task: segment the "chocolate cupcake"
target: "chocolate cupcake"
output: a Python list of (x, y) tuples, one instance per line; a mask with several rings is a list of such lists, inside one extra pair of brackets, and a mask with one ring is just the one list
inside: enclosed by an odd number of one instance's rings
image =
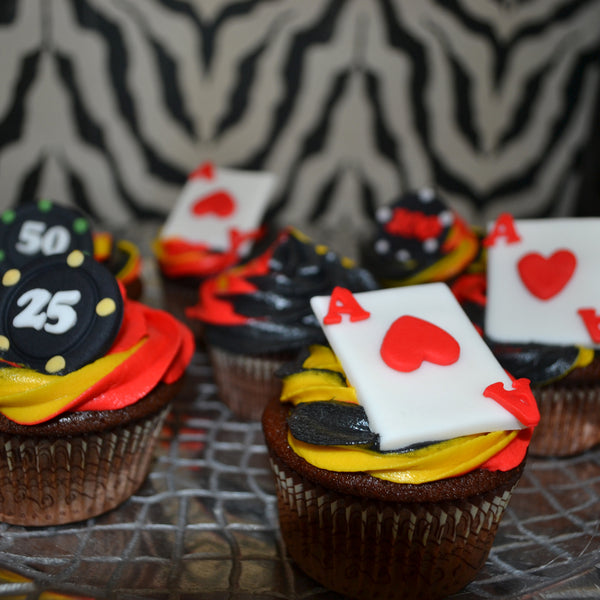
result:
[[(528, 443), (539, 416), (531, 393), (523, 382), (512, 384), (442, 283), (312, 300), (313, 306), (336, 353), (328, 346), (316, 346), (280, 371), (284, 383), (280, 401), (271, 400), (264, 411), (262, 425), (276, 481), (280, 524), (287, 552), (305, 572), (327, 588), (351, 598), (436, 599), (457, 592), (474, 579), (485, 562), (503, 514), (524, 467)], [(340, 315), (339, 299), (348, 311)]]
[(316, 244), (292, 227), (284, 230), (265, 252), (247, 263), (206, 281), (201, 286), (199, 303), (187, 311), (188, 317), (201, 321), (221, 400), (241, 419), (258, 420), (267, 401), (279, 395), (281, 384), (274, 374), (278, 367), (295, 356), (307, 344), (324, 341), (323, 334), (311, 311), (309, 301), (312, 296), (330, 292), (335, 286), (343, 285), (354, 291), (373, 289), (377, 286), (368, 271), (355, 267), (352, 261), (339, 257), (325, 246)]
[(375, 217), (375, 232), (360, 248), (361, 262), (377, 279), (383, 287), (391, 287), (441, 281), (447, 282), (465, 270), (478, 253), (480, 246), (477, 236), (457, 213), (449, 208), (433, 190), (426, 188), (405, 194), (391, 204), (378, 208)]
[(40, 526), (72, 522), (98, 515), (119, 505), (138, 489), (148, 472), (155, 441), (195, 345), (190, 331), (165, 312), (152, 309), (128, 298), (109, 271), (90, 257), (77, 250), (66, 255), (44, 258), (3, 272), (0, 305), (0, 521), (19, 525)]

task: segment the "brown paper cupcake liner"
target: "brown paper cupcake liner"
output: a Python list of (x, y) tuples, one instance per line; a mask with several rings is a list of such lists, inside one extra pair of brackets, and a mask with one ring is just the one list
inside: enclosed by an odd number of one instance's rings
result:
[(279, 398), (282, 387), (281, 380), (275, 376), (276, 370), (294, 357), (296, 353), (290, 352), (256, 355), (258, 356), (235, 354), (211, 345), (208, 350), (220, 398), (229, 408), (236, 417), (242, 420), (260, 420), (265, 406), (271, 398)]
[(169, 408), (167, 407), (146, 418), (96, 433), (58, 437), (28, 436), (0, 431), (0, 521), (18, 525), (39, 526), (72, 522), (95, 516), (114, 508), (131, 496), (141, 485), (148, 472), (154, 446)]
[(288, 553), (301, 569), (326, 588), (352, 598), (384, 598), (394, 600), (438, 599), (459, 591), (473, 580), (487, 558), (503, 514), (525, 466), (525, 460), (512, 470), (504, 472), (478, 469), (460, 476), (419, 484), (397, 484), (360, 473), (329, 471), (311, 465), (293, 451), (287, 441), (289, 407), (277, 401), (271, 401), (263, 413), (262, 426), (276, 483), (281, 533)]
[(533, 387), (532, 390), (537, 401), (540, 413), (540, 421), (533, 434), (530, 446), (530, 453), (537, 456), (568, 456), (580, 453), (600, 443), (600, 386), (583, 384), (579, 385), (571, 385), (560, 382), (541, 387)]
[(271, 453), (271, 462), (276, 479), (281, 532), (287, 551), (302, 570), (325, 587), (352, 598), (382, 598), (398, 600), (443, 598), (462, 589), (471, 581), (487, 559), (500, 521), (511, 496), (514, 483), (462, 500), (434, 503), (396, 503), (356, 497), (335, 492), (314, 484), (288, 467)]

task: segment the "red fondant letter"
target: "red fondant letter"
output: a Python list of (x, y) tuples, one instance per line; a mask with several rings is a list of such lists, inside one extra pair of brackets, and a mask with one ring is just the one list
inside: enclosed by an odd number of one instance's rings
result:
[(595, 309), (591, 308), (583, 309), (583, 308), (576, 311), (581, 317), (584, 323), (593, 342), (599, 344), (600, 342), (600, 316), (596, 313)]
[(513, 218), (509, 213), (502, 213), (497, 219), (492, 229), (482, 242), (485, 247), (489, 247), (494, 245), (499, 237), (504, 237), (507, 244), (518, 243), (521, 239), (516, 230)]
[(488, 385), (483, 394), (484, 396), (497, 402), (517, 418), (525, 427), (533, 427), (539, 422), (540, 416), (536, 401), (530, 388), (530, 380), (523, 378), (512, 381), (513, 389), (509, 390), (505, 389), (501, 381)]
[(350, 290), (338, 286), (333, 289), (330, 299), (328, 312), (323, 319), (323, 323), (327, 325), (340, 323), (342, 320), (342, 314), (348, 314), (351, 322), (368, 319), (371, 314), (362, 308), (354, 297)]

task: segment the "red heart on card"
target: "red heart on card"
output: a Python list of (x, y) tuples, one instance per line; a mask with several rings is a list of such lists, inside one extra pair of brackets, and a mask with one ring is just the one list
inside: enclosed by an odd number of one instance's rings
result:
[(207, 195), (201, 198), (194, 203), (192, 209), (193, 214), (197, 216), (214, 215), (222, 218), (227, 217), (234, 213), (236, 205), (232, 196), (227, 191), (219, 190)]
[(458, 360), (460, 353), (460, 347), (456, 339), (443, 329), (428, 321), (408, 315), (404, 315), (393, 322), (385, 335), (380, 350), (381, 357), (388, 366), (398, 371), (409, 372), (416, 370), (426, 361), (443, 366), (451, 365)]
[(534, 252), (524, 255), (518, 262), (518, 270), (522, 281), (531, 294), (542, 300), (550, 299), (559, 293), (570, 280), (575, 270), (577, 261), (575, 256), (570, 250), (558, 250), (547, 258), (538, 253)]

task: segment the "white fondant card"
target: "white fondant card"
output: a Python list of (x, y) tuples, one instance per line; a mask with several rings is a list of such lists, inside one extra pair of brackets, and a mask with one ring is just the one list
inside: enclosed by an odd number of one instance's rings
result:
[[(364, 407), (372, 430), (380, 435), (381, 449), (391, 450), (417, 443), (443, 440), (465, 435), (492, 431), (522, 429), (522, 425), (512, 413), (483, 393), (489, 386), (498, 382), (507, 390), (512, 390), (511, 379), (497, 361), (456, 300), (445, 283), (428, 284), (358, 293), (340, 297), (341, 304), (336, 304), (335, 294), (311, 298), (311, 304), (329, 342), (340, 361), (351, 384), (355, 387), (360, 404)], [(352, 315), (344, 314), (343, 305), (351, 300), (358, 304)], [(338, 321), (330, 318), (330, 308), (342, 305)]]
[(162, 239), (176, 238), (183, 239), (189, 242), (206, 244), (212, 249), (224, 251), (231, 247), (231, 230), (236, 230), (240, 233), (247, 233), (259, 227), (272, 194), (276, 181), (276, 175), (267, 172), (247, 171), (216, 167), (207, 162), (191, 173), (161, 231), (160, 235)]
[(488, 257), (487, 261), (487, 302), (484, 327), (487, 337), (499, 342), (559, 344), (600, 347), (600, 278), (598, 274), (598, 258), (600, 254), (600, 218), (573, 218), (514, 220), (509, 215), (502, 215), (496, 222), (490, 225), (486, 241)]

